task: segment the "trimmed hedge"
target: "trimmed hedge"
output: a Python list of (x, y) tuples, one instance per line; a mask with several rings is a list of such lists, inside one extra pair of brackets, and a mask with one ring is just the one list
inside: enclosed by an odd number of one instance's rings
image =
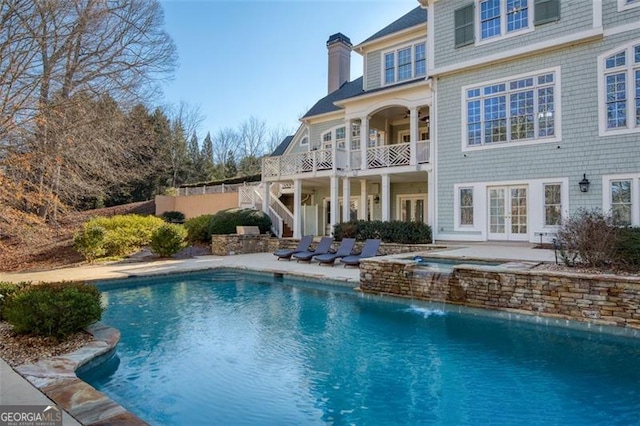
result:
[(185, 240), (187, 236), (187, 231), (182, 225), (176, 224), (171, 224), (167, 223), (154, 231), (151, 239), (150, 246), (152, 252), (162, 257), (169, 257), (183, 249), (186, 245)]
[(220, 211), (213, 215), (210, 222), (209, 231), (211, 235), (226, 234), (236, 234), (236, 226), (258, 226), (261, 233), (265, 233), (270, 232), (271, 226), (271, 218), (261, 211), (251, 209), (234, 208)]
[(184, 223), (185, 219), (185, 214), (179, 211), (167, 211), (158, 216), (161, 218), (166, 222), (171, 223)]
[(340, 223), (335, 225), (334, 230), (334, 237), (338, 240), (345, 238), (354, 238), (360, 241), (376, 238), (388, 243), (411, 244), (426, 244), (432, 242), (432, 233), (430, 225), (420, 222), (390, 221), (370, 221), (361, 220)]
[(28, 286), (16, 292), (6, 301), (3, 310), (5, 319), (12, 325), (15, 332), (22, 334), (31, 334), (55, 337), (59, 339), (78, 331), (100, 319), (103, 311), (99, 290), (94, 286), (83, 283), (60, 282)]
[(640, 227), (630, 227), (626, 228), (621, 228), (618, 233), (615, 246), (616, 254), (615, 262), (621, 267), (633, 271), (640, 271)]
[(0, 282), (0, 320), (4, 319), (3, 318), (3, 307), (7, 300), (8, 300), (16, 293), (20, 291), (24, 288), (30, 284), (30, 282), (21, 282), (17, 283), (7, 282)]
[(201, 242), (202, 243), (210, 243), (211, 239), (211, 235), (209, 229), (211, 220), (214, 215), (208, 214), (207, 215), (203, 215), (189, 219), (183, 225), (187, 231), (187, 240), (191, 243)]
[(119, 257), (131, 254), (146, 246), (150, 243), (153, 232), (166, 223), (161, 218), (153, 216), (134, 215), (118, 215), (111, 217), (100, 217), (94, 218), (85, 223), (83, 230), (74, 237), (75, 248), (89, 260), (101, 257), (115, 256)]

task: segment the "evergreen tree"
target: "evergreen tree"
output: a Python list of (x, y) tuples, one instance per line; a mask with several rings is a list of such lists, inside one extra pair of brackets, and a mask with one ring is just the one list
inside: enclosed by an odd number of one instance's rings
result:
[(224, 179), (235, 177), (237, 174), (237, 167), (234, 153), (230, 150), (227, 155), (227, 159), (224, 165), (224, 169), (223, 178), (226, 178)]
[(213, 144), (209, 131), (203, 141), (200, 157), (202, 162), (203, 180), (207, 181), (211, 180), (215, 178), (215, 169), (213, 157)]
[(199, 143), (195, 130), (192, 134), (188, 144), (189, 166), (189, 175), (188, 179), (189, 183), (200, 182), (204, 180), (204, 174), (202, 168), (202, 159), (200, 153)]

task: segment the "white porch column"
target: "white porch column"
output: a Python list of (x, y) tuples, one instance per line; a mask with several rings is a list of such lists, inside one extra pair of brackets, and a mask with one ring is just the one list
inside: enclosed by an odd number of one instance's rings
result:
[(332, 235), (334, 227), (339, 221), (339, 179), (335, 176), (331, 176), (330, 179), (330, 228), (329, 235)]
[(368, 116), (361, 117), (361, 128), (360, 135), (361, 141), (360, 145), (361, 151), (361, 170), (367, 170), (367, 152), (369, 137), (369, 127)]
[(301, 179), (294, 179), (293, 183), (294, 191), (293, 216), (293, 238), (301, 239), (302, 235), (302, 212), (301, 203), (302, 187), (302, 183)]
[(381, 210), (382, 208), (381, 216), (382, 214), (381, 221), (389, 221), (390, 219), (391, 213), (390, 209), (391, 205), (390, 195), (391, 197), (390, 188), (390, 174), (382, 174), (381, 177)]
[(269, 215), (270, 199), (270, 182), (263, 182), (263, 191), (262, 196), (263, 200), (262, 205), (262, 211), (267, 215)]
[(350, 219), (350, 180), (348, 176), (343, 179), (343, 203), (342, 218), (342, 222), (348, 222)]
[(352, 130), (352, 126), (353, 120), (351, 119), (346, 120), (345, 137), (346, 169), (347, 170), (351, 170), (351, 150)]
[(368, 202), (367, 181), (366, 179), (361, 179), (360, 182), (361, 189), (360, 190), (360, 203), (358, 211), (358, 220), (367, 220), (368, 216), (368, 210), (369, 206)]
[(435, 226), (435, 195), (436, 193), (433, 176), (433, 171), (427, 173), (427, 189), (428, 193), (427, 210), (427, 224), (431, 227), (432, 233), (434, 236), (436, 231)]
[(418, 110), (415, 106), (410, 109), (410, 165), (417, 165), (417, 143), (419, 136)]

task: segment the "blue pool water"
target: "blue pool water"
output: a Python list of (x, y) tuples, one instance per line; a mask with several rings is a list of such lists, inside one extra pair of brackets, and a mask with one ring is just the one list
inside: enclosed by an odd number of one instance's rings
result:
[(155, 425), (297, 425), (316, 424), (401, 425), (434, 424), (512, 424), (533, 425), (637, 424), (640, 420), (640, 341), (624, 338), (447, 311), (446, 307), (362, 296), (349, 290), (330, 288), (290, 280), (222, 271), (105, 284), (101, 286), (107, 306), (103, 322), (119, 329), (123, 335), (114, 358), (97, 368), (80, 374), (82, 378), (143, 419)]

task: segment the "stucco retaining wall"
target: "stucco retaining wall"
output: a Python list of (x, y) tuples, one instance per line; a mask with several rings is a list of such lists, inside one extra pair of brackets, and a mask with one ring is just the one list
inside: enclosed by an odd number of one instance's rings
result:
[(395, 259), (365, 259), (360, 263), (360, 290), (368, 293), (387, 294), (462, 305), (479, 308), (510, 311), (527, 314), (589, 322), (594, 324), (619, 326), (640, 329), (640, 277), (632, 276), (595, 275), (536, 270), (513, 270), (501, 267), (479, 266), (456, 266), (451, 274), (435, 274), (415, 266), (414, 262)]

